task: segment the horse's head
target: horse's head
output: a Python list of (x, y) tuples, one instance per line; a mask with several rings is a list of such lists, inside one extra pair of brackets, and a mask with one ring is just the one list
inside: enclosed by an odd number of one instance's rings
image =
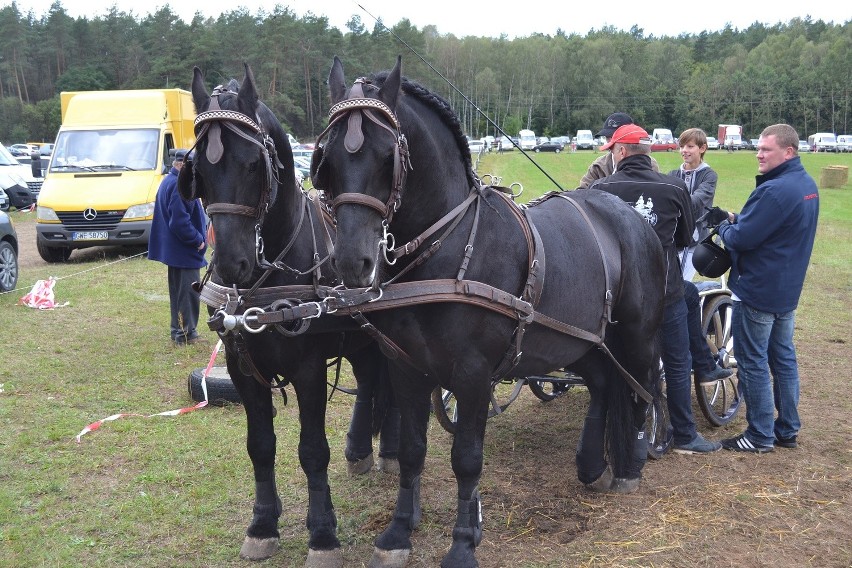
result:
[[(179, 176), (178, 188), (184, 199), (201, 198), (214, 226), (216, 235), (215, 256), (216, 271), (226, 285), (244, 285), (250, 281), (262, 245), (261, 230), (266, 214), (275, 203), (279, 192), (279, 183), (295, 185), (291, 149), (283, 129), (268, 108), (259, 100), (252, 71), (245, 65), (245, 78), (241, 85), (232, 79), (227, 86), (218, 85), (210, 95), (206, 90), (201, 72), (196, 66), (192, 84), (192, 95), (198, 115), (195, 124), (197, 141), (192, 160), (186, 163)], [(281, 165), (281, 158), (289, 167)]]
[(375, 283), (381, 254), (387, 247), (387, 228), (400, 200), (408, 165), (407, 143), (395, 113), (400, 93), (400, 58), (378, 88), (365, 79), (359, 79), (347, 90), (341, 61), (335, 56), (329, 78), (329, 85), (332, 103), (329, 126), (319, 139), (329, 136), (324, 144), (313, 153), (312, 180), (315, 187), (326, 191), (332, 202), (337, 221), (337, 237), (332, 263), (347, 287), (362, 287)]

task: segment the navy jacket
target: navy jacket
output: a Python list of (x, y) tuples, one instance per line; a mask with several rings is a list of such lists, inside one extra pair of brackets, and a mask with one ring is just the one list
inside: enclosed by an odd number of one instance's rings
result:
[(148, 258), (176, 268), (197, 269), (207, 265), (204, 255), (206, 246), (199, 250), (199, 245), (205, 242), (206, 228), (206, 217), (199, 200), (186, 201), (179, 194), (176, 187), (178, 170), (173, 167), (160, 184), (156, 198), (148, 250)]
[(727, 249), (731, 252), (732, 266), (729, 285), (740, 301), (758, 310), (776, 314), (789, 312), (797, 307), (814, 243), (819, 211), (819, 196), (816, 183), (803, 167), (799, 156), (785, 162), (763, 175), (756, 176), (756, 186), (733, 224), (720, 225), (719, 233)]
[(614, 194), (632, 206), (649, 222), (660, 240), (664, 250), (666, 259), (666, 283), (665, 300), (666, 306), (683, 297), (683, 280), (677, 250), (690, 244), (694, 227), (694, 223), (689, 193), (684, 182), (678, 178), (653, 171), (651, 159), (649, 155), (633, 155), (625, 157), (618, 165), (616, 172), (610, 176), (595, 181), (588, 189), (598, 189)]

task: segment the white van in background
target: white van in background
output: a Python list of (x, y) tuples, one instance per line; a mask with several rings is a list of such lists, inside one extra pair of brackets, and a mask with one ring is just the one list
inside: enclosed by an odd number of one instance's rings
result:
[(817, 152), (837, 152), (837, 141), (834, 133), (815, 133), (808, 137), (808, 143), (811, 147), (812, 151)]
[(594, 149), (595, 141), (591, 130), (578, 130), (576, 138), (576, 149)]
[(519, 131), (519, 145), (520, 149), (525, 150), (530, 150), (534, 148), (536, 144), (536, 136), (534, 131), (526, 129)]
[(836, 147), (838, 152), (852, 152), (852, 135), (838, 135), (837, 138), (837, 143)]

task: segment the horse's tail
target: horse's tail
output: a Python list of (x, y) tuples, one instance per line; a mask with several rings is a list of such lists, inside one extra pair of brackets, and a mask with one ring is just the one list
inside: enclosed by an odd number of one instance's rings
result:
[[(634, 479), (639, 478), (647, 458), (647, 442), (645, 438), (645, 421), (648, 405), (633, 389), (626, 379), (622, 376), (614, 364), (610, 364), (609, 369), (608, 407), (607, 442), (608, 456), (614, 477), (619, 478)], [(647, 390), (656, 397), (657, 386), (656, 375), (659, 350), (656, 338), (652, 340), (653, 364), (637, 366), (628, 353), (619, 333), (608, 333), (606, 343), (616, 360)]]

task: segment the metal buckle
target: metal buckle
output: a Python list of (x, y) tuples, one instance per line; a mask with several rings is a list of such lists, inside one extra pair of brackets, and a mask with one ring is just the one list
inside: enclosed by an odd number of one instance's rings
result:
[(264, 310), (259, 307), (251, 307), (246, 309), (241, 319), (242, 326), (246, 331), (250, 333), (257, 334), (262, 332), (266, 330), (268, 324), (263, 324), (256, 328), (251, 327), (248, 322), (248, 318), (253, 315), (259, 314), (263, 314)]

